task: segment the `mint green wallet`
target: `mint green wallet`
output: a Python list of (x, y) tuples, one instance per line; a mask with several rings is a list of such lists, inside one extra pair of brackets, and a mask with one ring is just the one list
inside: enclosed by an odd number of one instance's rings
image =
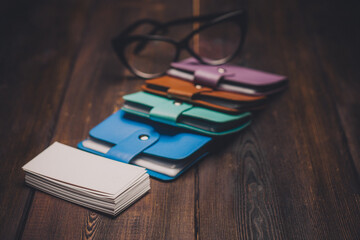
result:
[(241, 114), (233, 115), (220, 112), (201, 107), (197, 107), (185, 102), (180, 102), (175, 100), (162, 97), (144, 92), (137, 92), (132, 94), (126, 95), (123, 97), (125, 101), (124, 105), (122, 109), (126, 112), (144, 117), (149, 118), (155, 121), (188, 129), (210, 135), (223, 135), (233, 133), (241, 130), (250, 124), (251, 114), (249, 111)]

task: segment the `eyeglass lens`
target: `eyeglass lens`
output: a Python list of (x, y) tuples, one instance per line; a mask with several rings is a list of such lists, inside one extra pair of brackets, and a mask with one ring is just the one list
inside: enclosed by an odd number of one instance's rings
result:
[(162, 73), (168, 69), (176, 54), (176, 46), (170, 43), (165, 41), (155, 40), (141, 40), (130, 43), (126, 48), (125, 51), (125, 56), (131, 68), (139, 74), (158, 74)]
[(199, 32), (192, 37), (189, 47), (204, 61), (210, 63), (231, 57), (238, 48), (241, 42), (241, 30), (239, 26), (235, 23), (231, 21), (225, 21), (211, 26), (204, 29)]

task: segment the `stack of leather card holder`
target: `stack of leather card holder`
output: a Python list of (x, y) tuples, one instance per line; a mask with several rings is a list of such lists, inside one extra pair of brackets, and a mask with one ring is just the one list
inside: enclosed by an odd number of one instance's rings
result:
[(222, 136), (235, 133), (250, 125), (252, 112), (263, 108), (267, 101), (267, 96), (280, 91), (286, 87), (287, 79), (283, 76), (231, 65), (213, 66), (203, 65), (191, 58), (178, 63), (173, 63), (168, 76), (147, 80), (142, 87), (142, 91), (123, 96), (124, 102), (122, 109), (112, 115), (91, 130), (88, 138), (78, 144), (79, 148), (105, 157), (126, 163), (145, 167), (149, 175), (155, 178), (167, 181), (175, 179), (209, 153), (209, 145), (215, 136)]

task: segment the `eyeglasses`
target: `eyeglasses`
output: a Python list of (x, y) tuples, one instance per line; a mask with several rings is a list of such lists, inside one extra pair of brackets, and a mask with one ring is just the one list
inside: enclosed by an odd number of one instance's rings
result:
[[(117, 55), (124, 65), (135, 75), (142, 78), (152, 78), (161, 76), (169, 69), (171, 62), (177, 61), (180, 55), (181, 50), (184, 49), (201, 63), (211, 65), (218, 65), (226, 63), (235, 57), (240, 51), (244, 43), (247, 30), (247, 12), (244, 10), (231, 11), (233, 12), (222, 13), (179, 19), (164, 23), (149, 19), (142, 19), (132, 24), (111, 41)], [(189, 23), (198, 23), (199, 26), (178, 42), (173, 39), (163, 35), (167, 33), (170, 27)], [(145, 25), (150, 25), (150, 31), (144, 35), (130, 35), (136, 30)]]

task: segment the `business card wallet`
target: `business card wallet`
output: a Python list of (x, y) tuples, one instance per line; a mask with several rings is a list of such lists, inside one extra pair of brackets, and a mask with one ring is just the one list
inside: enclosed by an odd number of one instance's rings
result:
[(251, 112), (246, 112), (239, 114), (229, 114), (216, 111), (206, 108), (193, 106), (191, 103), (181, 102), (152, 94), (144, 92), (137, 92), (135, 93), (126, 95), (123, 97), (125, 101), (122, 109), (127, 112), (136, 115), (152, 120), (156, 122), (161, 122), (170, 125), (192, 130), (203, 134), (215, 136), (220, 135), (224, 135), (234, 133), (243, 129), (250, 124), (251, 118)]
[(213, 138), (197, 134), (175, 127), (159, 123), (155, 123), (148, 119), (138, 117), (119, 110), (89, 131), (89, 137), (78, 144), (78, 148), (102, 156), (115, 160), (144, 167), (146, 168), (150, 176), (163, 180), (172, 180), (178, 177), (196, 162), (208, 154), (207, 146)]

